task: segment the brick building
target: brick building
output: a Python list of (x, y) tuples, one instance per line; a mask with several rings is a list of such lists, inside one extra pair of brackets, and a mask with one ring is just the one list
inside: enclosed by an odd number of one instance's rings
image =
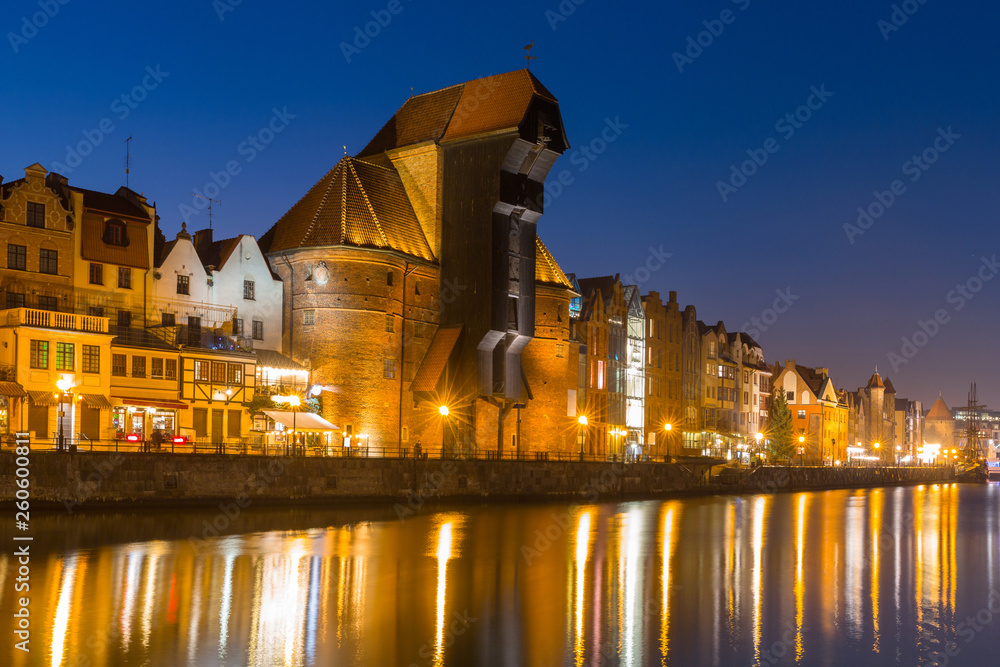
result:
[[(678, 305), (676, 292), (671, 291), (667, 302), (663, 303), (658, 292), (653, 291), (641, 298), (646, 320), (646, 382), (647, 388), (645, 406), (646, 442), (654, 455), (679, 455), (682, 429), (682, 398), (681, 344), (682, 320)], [(669, 431), (664, 427), (669, 424)]]
[[(357, 157), (344, 157), (261, 238), (261, 245), (284, 286), (284, 349), (297, 361), (312, 367), (315, 381), (324, 386), (323, 414), (362, 444), (376, 451), (412, 446), (443, 447), (451, 451), (517, 447), (518, 420), (531, 424), (532, 448), (560, 447), (576, 443), (570, 399), (578, 384), (550, 380), (546, 373), (576, 373), (576, 358), (570, 353), (568, 308), (573, 288), (536, 237), (544, 179), (557, 158), (568, 148), (556, 99), (527, 69), (473, 81), (409, 98)], [(561, 362), (543, 363), (542, 354), (564, 348)], [(536, 326), (544, 326), (546, 336), (536, 342)], [(537, 317), (539, 297), (545, 300), (542, 317)]]

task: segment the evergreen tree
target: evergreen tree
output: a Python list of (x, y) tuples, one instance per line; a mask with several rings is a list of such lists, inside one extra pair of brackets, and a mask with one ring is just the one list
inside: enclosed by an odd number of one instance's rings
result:
[(780, 388), (773, 391), (773, 403), (769, 420), (769, 438), (768, 451), (773, 459), (790, 459), (794, 451), (792, 420), (791, 412), (787, 403), (785, 391)]

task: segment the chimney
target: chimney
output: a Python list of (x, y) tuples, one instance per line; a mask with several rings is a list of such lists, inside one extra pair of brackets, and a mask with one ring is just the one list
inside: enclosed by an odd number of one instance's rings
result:
[(794, 369), (796, 365), (796, 361), (794, 359), (788, 360), (786, 359), (785, 363), (785, 367), (790, 369)]
[(210, 228), (207, 229), (199, 230), (195, 232), (193, 243), (197, 252), (201, 255), (213, 242), (213, 230)]
[(825, 379), (828, 378), (829, 374), (828, 368), (817, 368), (816, 370), (819, 375)]
[(669, 302), (672, 303), (676, 303), (677, 299), (677, 292), (675, 291), (670, 291), (669, 294)]

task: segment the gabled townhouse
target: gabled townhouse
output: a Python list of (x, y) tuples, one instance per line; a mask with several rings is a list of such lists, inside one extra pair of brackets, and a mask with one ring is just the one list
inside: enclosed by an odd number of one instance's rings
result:
[(793, 360), (786, 360), (784, 366), (776, 363), (773, 372), (773, 392), (784, 391), (791, 414), (797, 455), (803, 462), (826, 465), (840, 464), (847, 461), (848, 431), (850, 410), (847, 403), (842, 401), (827, 368), (812, 368), (799, 365)]

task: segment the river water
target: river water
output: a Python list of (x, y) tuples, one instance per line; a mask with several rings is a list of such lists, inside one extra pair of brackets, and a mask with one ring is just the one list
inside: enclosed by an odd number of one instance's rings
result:
[[(868, 490), (592, 504), (513, 504), (423, 508), (401, 520), (391, 508), (239, 510), (195, 511), (33, 516), (30, 571), (30, 654), (14, 649), (16, 564), (9, 546), (0, 557), (0, 629), (4, 629), (0, 664), (84, 667), (88, 665), (168, 666), (283, 665), (457, 666), (462, 665), (558, 666), (633, 665), (996, 665), (1000, 649), (1000, 487), (948, 484)], [(8, 520), (3, 544), (12, 543)]]

